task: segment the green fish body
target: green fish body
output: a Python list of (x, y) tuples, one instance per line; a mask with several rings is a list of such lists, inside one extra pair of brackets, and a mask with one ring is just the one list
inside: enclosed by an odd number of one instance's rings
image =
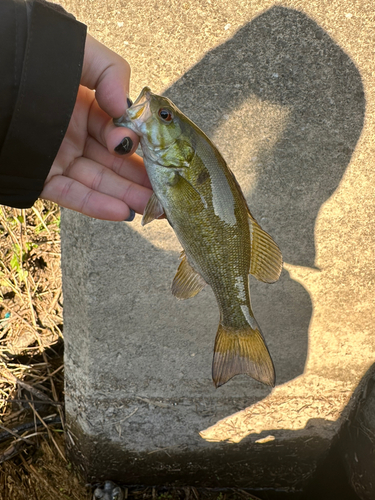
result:
[(145, 164), (154, 192), (145, 210), (142, 221), (143, 225), (165, 214), (183, 248), (180, 264), (172, 284), (172, 292), (179, 300), (195, 296), (206, 284), (210, 285), (215, 295), (220, 311), (220, 321), (215, 343), (212, 374), (215, 386), (220, 387), (236, 374), (246, 373), (255, 379), (271, 386), (275, 385), (275, 373), (273, 364), (259, 327), (251, 310), (249, 287), (249, 273), (264, 282), (271, 283), (278, 279), (282, 268), (281, 252), (270, 236), (262, 230), (251, 214), (240, 187), (225, 161), (210, 139), (167, 98), (154, 94), (146, 86), (136, 101), (115, 124), (128, 127), (139, 135)]

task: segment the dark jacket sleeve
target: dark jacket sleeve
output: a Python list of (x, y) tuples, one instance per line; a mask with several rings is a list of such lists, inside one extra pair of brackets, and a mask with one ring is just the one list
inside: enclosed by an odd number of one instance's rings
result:
[(0, 0), (0, 204), (21, 208), (31, 207), (40, 194), (46, 178), (65, 134), (74, 107), (81, 75), (86, 35), (86, 26), (78, 22), (62, 10), (40, 0)]

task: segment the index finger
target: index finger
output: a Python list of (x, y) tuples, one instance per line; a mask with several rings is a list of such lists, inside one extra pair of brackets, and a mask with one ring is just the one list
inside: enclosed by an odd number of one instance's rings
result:
[(81, 84), (93, 90), (96, 89), (96, 98), (101, 108), (109, 115), (113, 118), (121, 117), (128, 105), (126, 100), (129, 94), (129, 86), (131, 70), (129, 64), (124, 59), (91, 36), (87, 33), (81, 81)]

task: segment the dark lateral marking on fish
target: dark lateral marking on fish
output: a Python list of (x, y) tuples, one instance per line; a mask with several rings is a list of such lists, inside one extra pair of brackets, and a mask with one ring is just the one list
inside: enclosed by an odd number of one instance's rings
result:
[(199, 185), (203, 184), (208, 178), (209, 180), (210, 175), (208, 171), (209, 170), (203, 169), (198, 176), (196, 180), (196, 183)]

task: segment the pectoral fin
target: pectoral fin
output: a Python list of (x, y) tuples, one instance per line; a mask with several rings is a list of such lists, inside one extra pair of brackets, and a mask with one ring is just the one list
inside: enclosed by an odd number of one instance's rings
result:
[(141, 225), (143, 226), (164, 215), (164, 210), (158, 199), (155, 194), (156, 193), (153, 193), (147, 204), (142, 218)]
[(282, 256), (279, 248), (268, 233), (266, 233), (249, 213), (249, 221), (251, 240), (251, 261), (250, 272), (254, 277), (263, 282), (272, 283), (278, 280), (282, 269)]
[(203, 289), (206, 284), (205, 280), (193, 269), (187, 260), (184, 250), (181, 254), (181, 261), (176, 274), (173, 281), (172, 286), (172, 293), (179, 299), (185, 299), (193, 297), (197, 294)]
[[(176, 172), (176, 177), (179, 181), (175, 183), (176, 188), (179, 189), (184, 198), (184, 201), (191, 204), (195, 204), (199, 203), (199, 198), (202, 203), (204, 208), (207, 209), (207, 203), (203, 195), (199, 191), (191, 182), (190, 180), (184, 177), (181, 172)], [(197, 206), (198, 209), (198, 205)]]

